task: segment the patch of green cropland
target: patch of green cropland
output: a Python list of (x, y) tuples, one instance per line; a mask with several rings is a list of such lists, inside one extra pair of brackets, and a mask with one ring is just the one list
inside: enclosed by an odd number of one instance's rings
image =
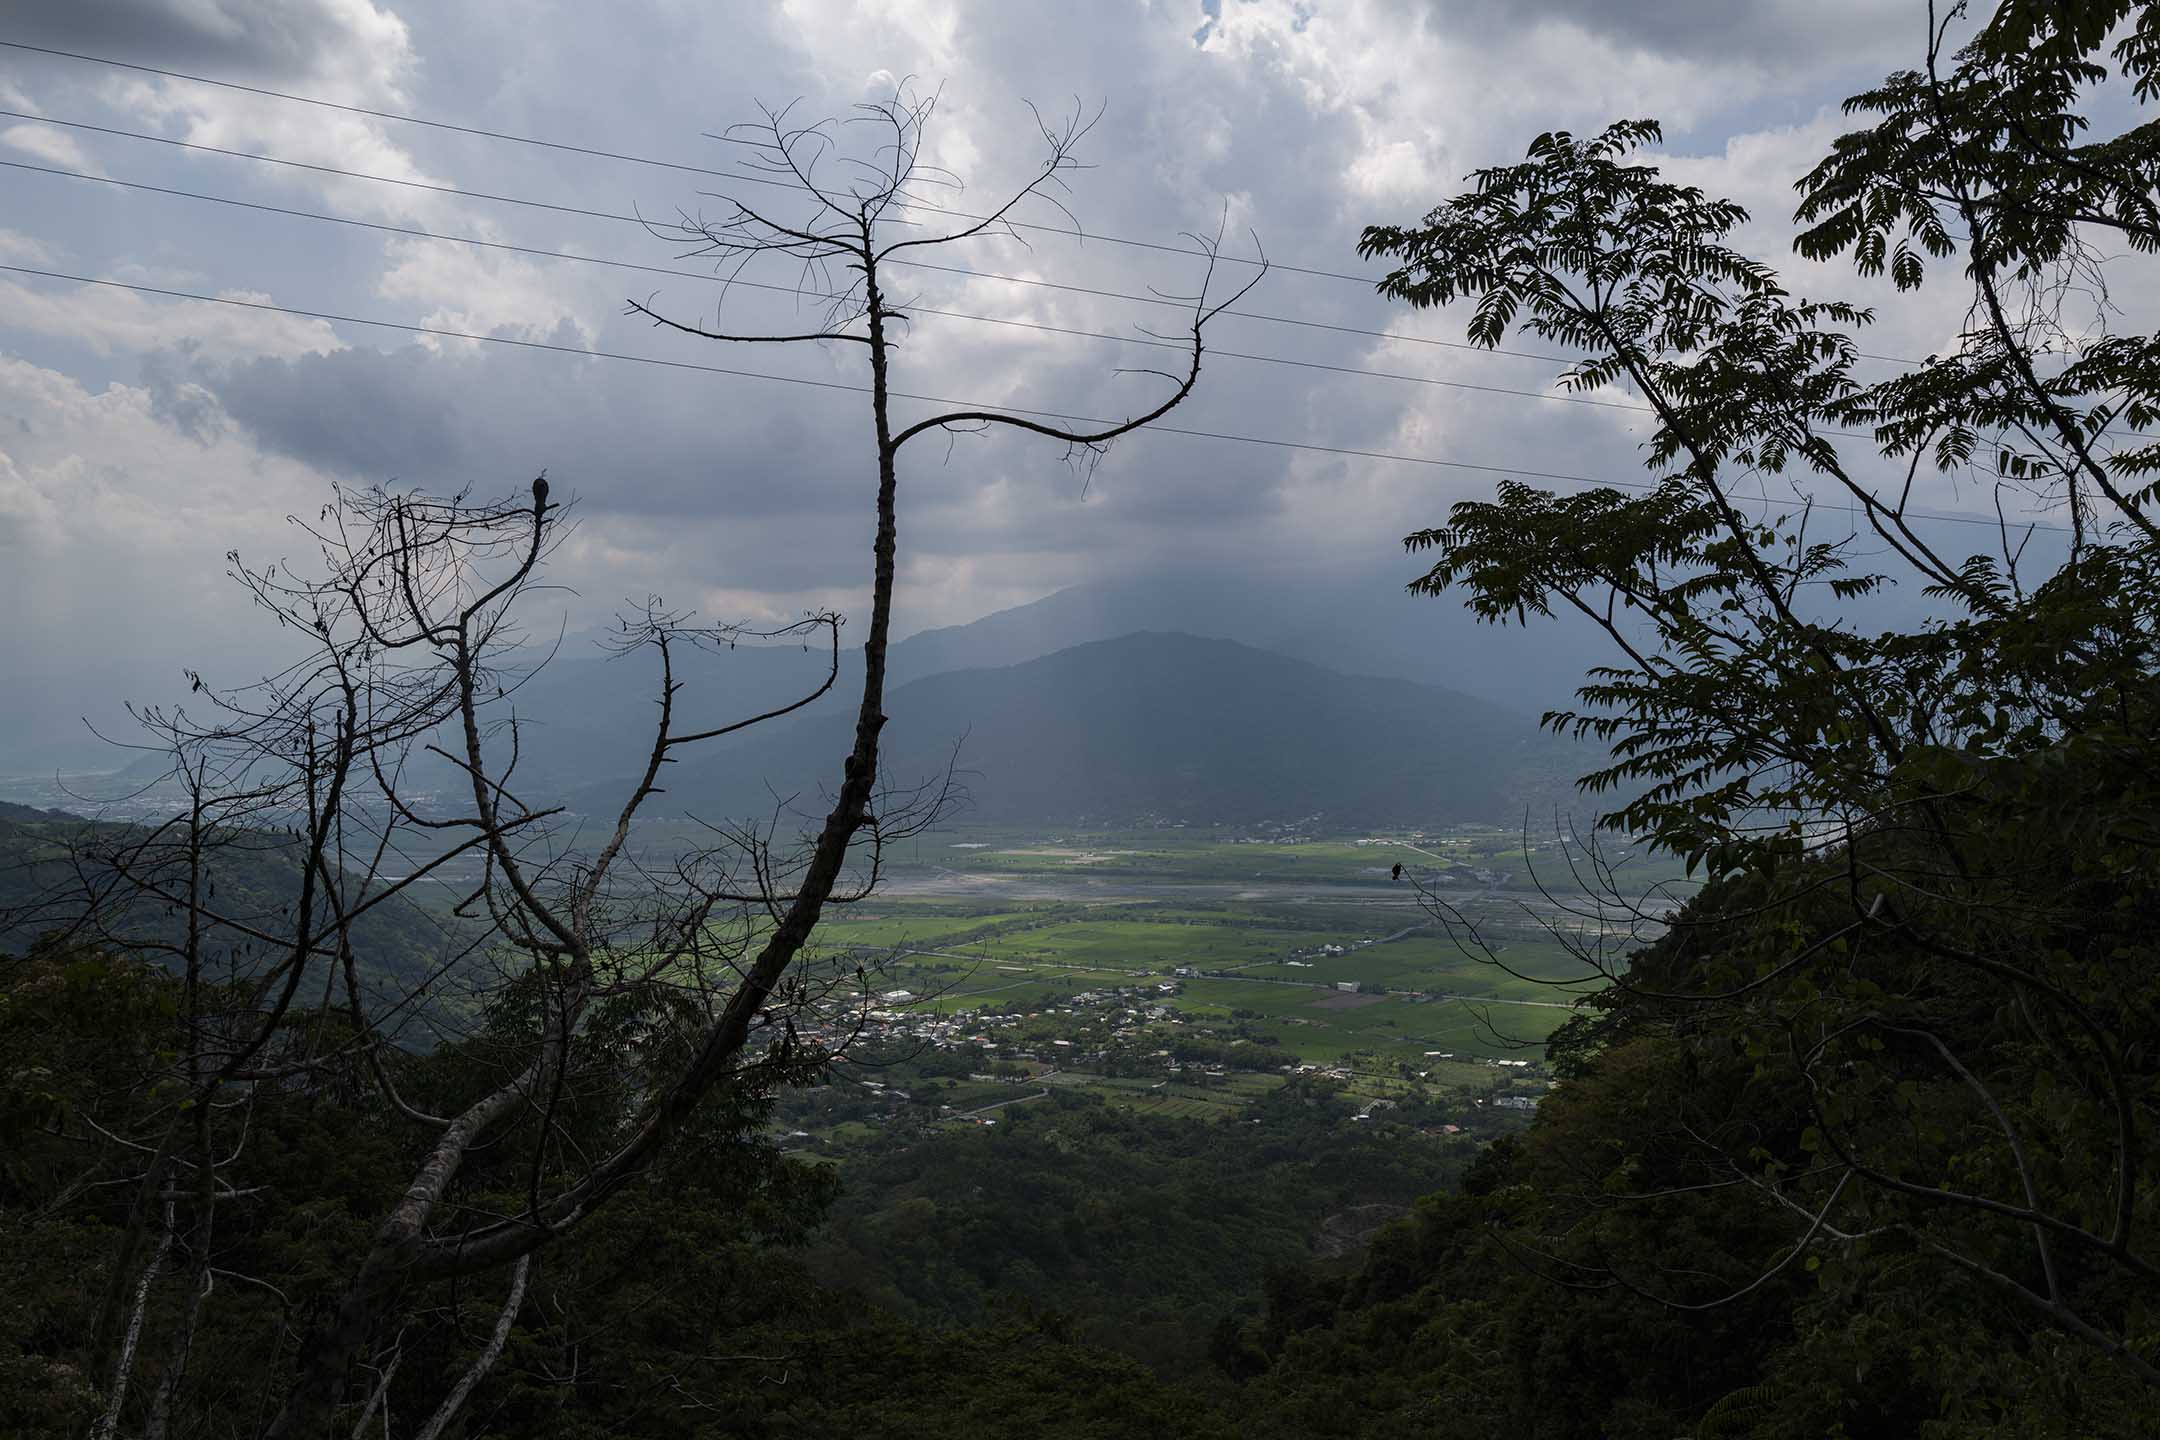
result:
[(1506, 890), (1581, 893), (1612, 879), (1631, 895), (1684, 879), (1684, 866), (1672, 857), (1653, 856), (1606, 835), (1586, 846), (1582, 831), (1562, 833), (1549, 824), (1524, 836), (1522, 829), (1464, 826), (1423, 833), (1382, 832), (1345, 836), (1234, 828), (1078, 830), (1055, 834), (963, 825), (912, 841), (894, 857), (907, 868), (971, 875), (1191, 883), (1294, 884), (1304, 887), (1367, 886), (1388, 882), (1395, 862), (1424, 875), (1454, 867), (1491, 872), (1490, 883)]
[[(900, 1005), (916, 1013), (1047, 1011), (1062, 1035), (1081, 1040), (1121, 1024), (1169, 1038), (1198, 1029), (1271, 1035), (1289, 1062), (1333, 1064), (1360, 1054), (1391, 1065), (1423, 1063), (1431, 1050), (1500, 1059), (1532, 1054), (1564, 1018), (1585, 977), (1584, 966), (1562, 946), (1548, 941), (1496, 941), (1492, 955), (1473, 954), (1427, 926), (1418, 911), (1376, 913), (1371, 907), (1216, 904), (1194, 907), (1144, 900), (1108, 905), (1055, 904), (1019, 909), (890, 903), (875, 914), (847, 916), (822, 932), (827, 953), (879, 951), (878, 988), (909, 992)], [(1070, 1003), (1076, 995), (1125, 991), (1123, 1000)], [(1114, 1019), (1130, 1008), (1144, 1013), (1160, 1006), (1167, 1014), (1151, 1020)]]
[(1250, 978), (1325, 983), (1351, 982), (1390, 990), (1523, 1001), (1570, 1001), (1598, 978), (1565, 947), (1550, 941), (1494, 941), (1491, 956), (1467, 951), (1448, 938), (1427, 933), (1296, 963), (1280, 961), (1246, 967), (1241, 973)]
[(1278, 911), (1267, 914), (1224, 908), (1195, 909), (1161, 902), (1131, 901), (1112, 906), (1047, 906), (1031, 911), (987, 913), (970, 923), (963, 917), (938, 913), (915, 918), (893, 913), (870, 921), (842, 920), (820, 928), (822, 945), (898, 951), (903, 959), (920, 950), (931, 957), (1156, 973), (1176, 968), (1215, 969), (1281, 962), (1328, 944), (1352, 944), (1388, 924), (1399, 929), (1417, 916), (1367, 921), (1356, 932), (1322, 920), (1316, 925)]
[(876, 949), (889, 949), (946, 944), (1005, 926), (1031, 924), (1036, 910), (986, 911), (980, 908), (916, 902), (883, 906), (874, 911), (828, 915), (817, 931), (818, 942), (828, 948), (837, 945)]
[(1106, 968), (1161, 971), (1178, 967), (1217, 968), (1278, 959), (1318, 940), (1311, 932), (1272, 928), (1215, 917), (1152, 909), (1130, 913), (1150, 918), (1108, 918), (1060, 923), (998, 936), (983, 947), (984, 952), (1011, 961), (1040, 961)]
[(1286, 1083), (1283, 1077), (1233, 1075), (1207, 1086), (1173, 1079), (1097, 1077), (1085, 1089), (1113, 1106), (1139, 1114), (1168, 1118), (1218, 1121), (1236, 1118), (1258, 1097)]
[(1117, 907), (1055, 907), (970, 917), (946, 914), (838, 922), (820, 932), (824, 946), (884, 951), (890, 964), (959, 976), (1052, 977), (1063, 972), (1128, 983), (1166, 978), (1179, 968), (1281, 984), (1332, 986), (1345, 982), (1397, 990), (1469, 994), (1511, 999), (1566, 998), (1595, 976), (1564, 947), (1549, 940), (1493, 940), (1490, 954), (1468, 950), (1415, 913), (1339, 920), (1337, 914), (1315, 909), (1302, 929), (1294, 912), (1244, 913), (1220, 909), (1192, 909), (1159, 902), (1134, 902)]
[(1325, 1003), (1326, 997), (1227, 982), (1195, 982), (1179, 1000), (1182, 1017), (1227, 1022), (1233, 1008), (1259, 1013), (1252, 1025), (1277, 1037), (1281, 1048), (1307, 1063), (1332, 1063), (1361, 1053), (1389, 1063), (1420, 1063), (1430, 1050), (1483, 1058), (1521, 1058), (1539, 1056), (1544, 1041), (1571, 1012), (1558, 1003), (1508, 1004), (1474, 1000), (1413, 1002), (1391, 997), (1351, 997), (1363, 1003), (1338, 1008)]

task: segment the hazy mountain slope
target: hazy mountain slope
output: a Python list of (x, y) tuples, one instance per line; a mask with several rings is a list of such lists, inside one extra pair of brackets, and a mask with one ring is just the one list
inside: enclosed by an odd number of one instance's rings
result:
[[(1407, 597), (1393, 574), (1361, 582), (1280, 585), (1267, 582), (1180, 580), (1078, 587), (962, 625), (925, 631), (892, 644), (888, 670), (895, 685), (955, 671), (1013, 666), (1079, 646), (1148, 630), (1239, 642), (1346, 675), (1384, 677), (1447, 689), (1521, 711), (1526, 721), (1567, 699), (1587, 668), (1606, 659), (1585, 625), (1558, 621), (1526, 632), (1481, 626), (1453, 602)], [(645, 655), (621, 659), (561, 658), (524, 690), (520, 710), (535, 721), (526, 731), (521, 773), (548, 788), (575, 787), (634, 769), (651, 740), (653, 667)], [(815, 688), (827, 672), (828, 657), (814, 649), (746, 646), (732, 651), (677, 656), (685, 713), (718, 722), (783, 704)], [(848, 714), (860, 682), (860, 650), (847, 648), (833, 692), (782, 725), (791, 730)], [(745, 731), (727, 749), (766, 744), (774, 730)]]
[[(103, 891), (107, 871), (93, 860), (78, 871), (70, 852), (93, 856), (142, 834), (137, 826), (96, 821), (68, 813), (0, 802), (0, 957), (25, 952), (43, 936), (73, 929), (84, 913), (85, 877)], [(427, 980), (470, 941), (471, 926), (420, 903), (429, 897), (424, 887), (407, 899), (384, 904), (360, 917), (352, 929), (362, 987), (401, 997)], [(301, 890), (301, 847), (277, 830), (226, 831), (204, 867), (209, 893), (220, 913), (279, 932)], [(108, 896), (102, 931), (164, 958), (182, 942), (186, 916), (149, 897), (126, 902)], [(433, 1043), (435, 1022), (462, 1009), (461, 987), (439, 984), (426, 1003), (403, 1021), (402, 1041), (423, 1046)], [(251, 942), (245, 933), (213, 924), (204, 931), (204, 950), (214, 973), (223, 978), (225, 964)], [(98, 935), (100, 926), (83, 929), (84, 937)]]
[[(1080, 645), (1151, 629), (1233, 640), (1349, 674), (1389, 677), (1458, 691), (1531, 714), (1569, 704), (1587, 668), (1615, 658), (1609, 643), (1581, 618), (1569, 614), (1521, 628), (1480, 625), (1455, 599), (1411, 597), (1401, 587), (1420, 570), (1414, 559), (1388, 558), (1364, 574), (1345, 577), (1188, 577), (1080, 585), (964, 624), (921, 631), (892, 645), (888, 665), (895, 684), (959, 669), (1013, 665)], [(19, 667), (0, 688), (0, 773), (117, 768), (129, 758), (88, 731), (84, 716), (118, 739), (135, 736), (122, 702), (176, 703), (190, 698), (180, 664), (201, 662), (208, 680), (222, 686), (261, 674), (261, 665), (191, 655), (153, 663), (55, 653)], [(649, 744), (656, 668), (648, 654), (608, 661), (585, 634), (566, 641), (560, 654), (519, 694), (519, 713), (528, 723), (519, 774), (552, 790), (631, 769)], [(824, 678), (827, 655), (782, 645), (677, 655), (683, 703), (697, 717), (736, 719), (797, 697)], [(1911, 623), (1930, 607), (1915, 589), (1840, 603), (1863, 628)], [(801, 716), (844, 713), (860, 676), (860, 651), (849, 646), (835, 690)], [(1832, 603), (1825, 589), (1812, 597), (1818, 607)]]
[(1534, 714), (1566, 701), (1588, 666), (1606, 661), (1602, 639), (1579, 620), (1544, 622), (1527, 632), (1481, 625), (1456, 601), (1408, 596), (1401, 585), (1420, 571), (1416, 564), (1392, 564), (1365, 577), (1322, 581), (1186, 578), (1079, 586), (958, 626), (919, 632), (892, 648), (895, 666), (910, 677), (970, 666), (1013, 664), (1078, 645), (1147, 629), (1239, 641), (1347, 674), (1382, 676), (1449, 688)]
[(140, 733), (126, 712), (128, 702), (172, 705), (190, 693), (179, 662), (128, 661), (65, 653), (29, 656), (17, 663), (0, 663), (0, 775), (19, 772), (51, 774), (54, 770), (117, 770), (138, 757), (91, 732), (86, 718), (112, 738), (132, 742)]
[[(974, 818), (1003, 821), (1122, 821), (1147, 815), (1230, 823), (1321, 814), (1344, 823), (1429, 822), (1517, 817), (1529, 791), (1551, 789), (1560, 752), (1527, 717), (1458, 693), (1396, 680), (1342, 675), (1308, 663), (1228, 641), (1146, 632), (1075, 647), (1014, 666), (948, 672), (901, 686), (889, 696), (884, 775), (897, 784), (937, 774), (956, 741)], [(836, 714), (674, 771), (660, 808), (718, 817), (768, 807), (768, 784), (786, 794), (830, 783), (848, 746), (848, 720)], [(604, 785), (572, 798), (582, 808), (602, 807), (615, 787)]]
[[(1081, 585), (965, 624), (922, 631), (891, 646), (888, 666), (896, 684), (958, 669), (1013, 665), (1079, 645), (1152, 629), (1234, 640), (1350, 674), (1383, 676), (1452, 688), (1534, 714), (1565, 699), (1587, 665), (1604, 658), (1584, 626), (1561, 621), (1521, 633), (1480, 626), (1455, 602), (1409, 597), (1400, 586), (1418, 567), (1392, 562), (1363, 577), (1323, 580), (1185, 578)], [(548, 786), (579, 784), (630, 768), (648, 743), (656, 669), (646, 654), (611, 661), (597, 655), (590, 636), (575, 636), (520, 695), (519, 712), (529, 723), (520, 774)], [(0, 694), (0, 771), (116, 767), (126, 759), (88, 733), (79, 717), (90, 716), (112, 735), (132, 738), (122, 700), (172, 701), (187, 696), (177, 662), (58, 661)], [(697, 715), (734, 719), (795, 697), (822, 680), (827, 657), (790, 645), (677, 656), (684, 703)], [(860, 651), (845, 648), (840, 684), (809, 713), (842, 714), (860, 676)], [(205, 670), (213, 684), (244, 680), (257, 672), (229, 663)]]

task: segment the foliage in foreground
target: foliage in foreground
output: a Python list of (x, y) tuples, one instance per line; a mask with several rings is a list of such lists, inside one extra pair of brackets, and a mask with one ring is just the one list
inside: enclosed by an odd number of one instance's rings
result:
[[(1078, 1344), (1054, 1310), (965, 1330), (898, 1319), (811, 1278), (799, 1249), (835, 1195), (831, 1170), (787, 1161), (762, 1138), (767, 1096), (736, 1089), (712, 1104), (689, 1143), (619, 1196), (611, 1225), (583, 1230), (535, 1264), (505, 1345), (447, 1434), (654, 1435), (906, 1434), (1099, 1436), (1228, 1435), (1211, 1400), (1167, 1384), (1137, 1361)], [(128, 1228), (130, 1153), (81, 1138), (128, 1131), (135, 1116), (157, 1106), (161, 1056), (181, 1034), (181, 982), (136, 959), (48, 948), (8, 964), (0, 998), (0, 1258), (0, 1435), (82, 1434), (103, 1412), (96, 1277), (112, 1269)], [(398, 1118), (359, 1104), (357, 1076), (349, 1085), (261, 1084), (250, 1101), (241, 1193), (222, 1196), (215, 1251), (198, 1270), (185, 1228), (162, 1253), (163, 1271), (190, 1283), (156, 1286), (143, 1318), (136, 1398), (122, 1433), (140, 1433), (157, 1413), (169, 1434), (256, 1430), (272, 1415), (310, 1317), (329, 1303), (416, 1141)], [(417, 1430), (483, 1349), (504, 1308), (504, 1288), (447, 1282), (412, 1286), (400, 1299), (404, 1325), (367, 1356), (357, 1385), (402, 1435)], [(413, 1105), (445, 1104), (484, 1085), (515, 1037), (479, 1037), (409, 1061), (399, 1091)], [(482, 1214), (514, 1206), (534, 1157), (509, 1144), (459, 1178), (453, 1203)], [(620, 1123), (635, 1087), (586, 1074), (558, 1115), (564, 1144), (586, 1143)], [(208, 1294), (177, 1396), (153, 1403), (178, 1358), (168, 1345), (193, 1285)], [(607, 1030), (619, 1040), (641, 1030), (641, 1016), (617, 1014)], [(492, 1021), (513, 1030), (526, 1021), (508, 1004)]]
[[(2111, 1352), (2031, 1307), (2004, 1303), (1998, 1284), (1944, 1259), (1948, 1248), (2040, 1285), (2029, 1226), (1891, 1193), (1831, 1212), (1841, 1233), (1828, 1236), (1779, 1192), (1800, 1176), (1829, 1174), (1844, 1163), (1821, 1126), (1778, 1005), (1707, 1021), (1699, 1004), (1662, 998), (1730, 988), (1772, 968), (1780, 950), (1831, 930), (1836, 901), (1818, 901), (1813, 917), (1758, 910), (1767, 884), (1753, 876), (1708, 891), (1672, 936), (1636, 956), (1626, 981), (1554, 1040), (1553, 1062), (1569, 1074), (1524, 1135), (1493, 1144), (1454, 1194), (1433, 1196), (1377, 1242), (1358, 1276), (1271, 1295), (1270, 1313), (1238, 1338), (1255, 1405), (1286, 1435), (1626, 1437), (2017, 1436), (2149, 1435), (2160, 1401)], [(1898, 1180), (2003, 1195), (2017, 1173), (2000, 1128), (1966, 1112), (1967, 1086), (1926, 1046), (1887, 1046), (1867, 1058), (1869, 1091), (1831, 1134), (1893, 1160)], [(2071, 1137), (2095, 1120), (2096, 1097), (2054, 1080), (2055, 1058), (2024, 1034), (2014, 996), (1966, 983), (1923, 950), (1875, 946), (1840, 979), (1908, 997), (1994, 1086), (2017, 1124)], [(2160, 1325), (2160, 1291), (2066, 1244), (2055, 1256), (2065, 1306), (2117, 1329), (2150, 1357)], [(2148, 891), (2108, 920), (2136, 963), (2113, 1022), (2146, 1027), (2160, 996), (2151, 938), (2160, 907)], [(2040, 1171), (2034, 1200), (2054, 1213), (2104, 1212), (2112, 1178), (2072, 1143)], [(2153, 1224), (2160, 1177), (2148, 1159), (2136, 1179), (2136, 1224)], [(2149, 1046), (2134, 1082), (2149, 1097), (2157, 1075)]]
[[(1415, 590), (1462, 593), (1481, 616), (1504, 624), (1570, 607), (1608, 631), (1617, 656), (1550, 725), (1610, 743), (1614, 760), (1585, 784), (1621, 797), (1607, 824), (1688, 859), (1709, 881), (1654, 947), (1617, 958), (1591, 947), (1613, 986), (1554, 1041), (1555, 1068), (1572, 1076), (1519, 1147), (1495, 1152), (1461, 1196), (1433, 1201), (1347, 1290), (1282, 1307), (1251, 1344), (1301, 1433), (1379, 1433), (1347, 1395), (1359, 1388), (1410, 1430), (1443, 1435), (2142, 1435), (2160, 1414), (2160, 970), (2152, 936), (2160, 911), (2160, 573), (2152, 427), (2160, 418), (2160, 344), (2074, 297), (2105, 296), (2111, 245), (2152, 253), (2160, 134), (2150, 123), (2091, 139), (2090, 90), (2115, 79), (2148, 103), (2160, 94), (2160, 6), (2011, 2), (1955, 53), (1934, 33), (1925, 63), (1848, 103), (1866, 122), (1800, 183), (1798, 250), (1914, 290), (1959, 256), (1971, 306), (1955, 345), (1880, 382), (1856, 371), (1865, 309), (1792, 296), (1769, 266), (1732, 246), (1741, 208), (1665, 178), (1639, 153), (1660, 137), (1653, 122), (1623, 122), (1592, 138), (1550, 133), (1416, 225), (1369, 230), (1365, 248), (1397, 264), (1382, 288), (1416, 305), (1466, 304), (1474, 342), (1497, 345), (1517, 326), (1581, 353), (1564, 380), (1581, 391), (1624, 385), (1656, 414), (1648, 485), (1556, 495), (1511, 482), (1409, 541), (1434, 562)], [(2007, 517), (1992, 551), (1960, 556), (1912, 497), (1930, 473), (1979, 484), (2065, 533), (2061, 557), (2041, 564)], [(1877, 635), (1829, 617), (1899, 581), (1924, 588), (1939, 618)], [(1806, 491), (1823, 489), (1867, 520), (1870, 548), (1824, 535)], [(1742, 500), (1790, 476), (1791, 507)]]

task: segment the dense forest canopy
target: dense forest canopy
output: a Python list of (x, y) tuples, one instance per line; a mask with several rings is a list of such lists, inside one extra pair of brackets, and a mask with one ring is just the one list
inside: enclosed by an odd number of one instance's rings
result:
[[(651, 764), (600, 855), (535, 857), (513, 786), (515, 727), (485, 727), (492, 657), (552, 538), (548, 488), (499, 507), (374, 495), (317, 532), (341, 557), (324, 587), (244, 570), (265, 601), (326, 642), (311, 688), (242, 700), (220, 727), (161, 720), (194, 805), (166, 827), (96, 831), (70, 874), (120, 906), (57, 928), (0, 974), (0, 1428), (28, 1434), (794, 1434), (1702, 1437), (2151, 1435), (2160, 1412), (2160, 1004), (2155, 626), (2160, 619), (2160, 337), (2126, 328), (2160, 242), (2160, 5), (2005, 0), (1955, 49), (1944, 12), (1916, 64), (1847, 102), (1850, 129), (1799, 182), (1793, 246), (1850, 267), (1886, 307), (1949, 286), (1968, 302), (1953, 344), (1873, 380), (1859, 363), (1869, 308), (1801, 297), (1733, 238), (1746, 212), (1662, 173), (1654, 121), (1542, 136), (1419, 220), (1366, 232), (1403, 304), (1461, 307), (1476, 345), (1524, 331), (1571, 352), (1570, 388), (1625, 392), (1657, 418), (1642, 484), (1556, 493), (1510, 480), (1407, 541), (1429, 568), (1414, 588), (1504, 625), (1569, 612), (1607, 634), (1615, 656), (1548, 725), (1607, 745), (1605, 832), (1684, 858), (1698, 882), (1682, 906), (1614, 893), (1664, 928), (1647, 946), (1569, 937), (1603, 981), (1548, 1046), (1558, 1085), (1527, 1126), (1480, 1149), (1389, 1120), (1361, 1135), (1325, 1083), (1293, 1078), (1241, 1126), (1121, 1121), (1068, 1096), (968, 1132), (892, 1134), (834, 1171), (780, 1152), (772, 1117), (846, 1050), (812, 1027), (872, 982), (846, 962), (794, 964), (823, 908), (875, 888), (885, 841), (939, 812), (945, 791), (876, 789), (882, 655), (872, 655), (835, 807), (794, 852), (759, 830), (664, 873), (609, 872), (670, 749), (719, 732), (671, 725), (664, 682)], [(416, 973), (358, 922), (387, 894), (339, 825), (347, 784), (415, 831), (466, 826), (423, 870), (476, 853), (456, 908), (492, 920), (498, 942), (461, 1033), (429, 1049), (391, 1044), (362, 977)], [(1922, 473), (1989, 486), (2005, 519), (1963, 554), (1907, 506)], [(396, 760), (451, 720), (472, 796), (447, 813), (396, 800)], [(220, 839), (273, 816), (296, 838), (235, 914), (209, 893)], [(1332, 1208), (1394, 1204), (1426, 1194), (1352, 1262), (1299, 1262), (1299, 1237)], [(1891, 583), (1925, 587), (1938, 620), (1870, 634), (1803, 596), (1863, 597)], [(693, 630), (656, 603), (623, 632), (648, 659), (732, 636)], [(890, 595), (897, 440), (880, 428), (879, 604)], [(874, 331), (878, 250), (868, 221), (809, 240), (861, 259)], [(2064, 562), (2035, 574), (2021, 547), (2032, 522), (2067, 533)], [(10, 832), (47, 844), (49, 819), (8, 817)], [(837, 616), (800, 627), (837, 650)]]

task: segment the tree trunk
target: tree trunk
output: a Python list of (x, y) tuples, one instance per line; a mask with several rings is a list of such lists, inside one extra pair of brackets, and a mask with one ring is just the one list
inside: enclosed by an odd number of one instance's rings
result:
[(152, 1288), (173, 1243), (174, 1233), (173, 1201), (168, 1194), (165, 1207), (164, 1225), (159, 1243), (143, 1270), (135, 1287), (134, 1300), (116, 1362), (107, 1408), (91, 1428), (91, 1440), (113, 1440), (125, 1402)]
[(490, 1340), (461, 1379), (418, 1433), (414, 1440), (436, 1440), (477, 1384), (496, 1361), (505, 1347), (524, 1297), (532, 1259), (528, 1253), (517, 1261), (513, 1271), (511, 1289)]

